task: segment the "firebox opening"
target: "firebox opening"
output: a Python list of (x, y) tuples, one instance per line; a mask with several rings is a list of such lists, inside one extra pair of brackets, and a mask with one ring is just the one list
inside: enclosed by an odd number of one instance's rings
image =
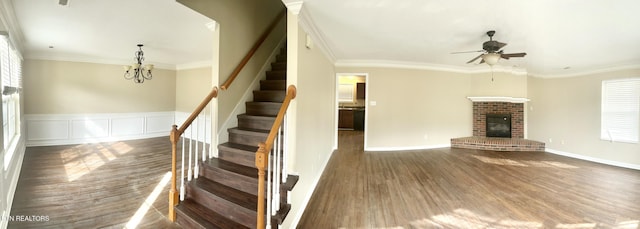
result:
[(486, 137), (497, 137), (510, 138), (512, 137), (511, 128), (511, 114), (486, 114)]

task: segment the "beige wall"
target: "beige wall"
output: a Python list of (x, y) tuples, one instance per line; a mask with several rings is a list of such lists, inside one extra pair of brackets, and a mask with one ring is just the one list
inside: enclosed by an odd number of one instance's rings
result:
[[(493, 73), (482, 73), (474, 74), (412, 69), (392, 68), (357, 67), (339, 67), (336, 72), (343, 73), (369, 73), (367, 84), (368, 92), (367, 97), (368, 101), (366, 126), (367, 138), (365, 147), (369, 150), (389, 150), (436, 147), (449, 144), (451, 138), (468, 136), (472, 136), (472, 104), (467, 96), (497, 96), (526, 97), (527, 77), (499, 72)], [(373, 101), (376, 105), (372, 106)]]
[(201, 102), (211, 90), (212, 73), (210, 66), (205, 68), (187, 69), (177, 71), (176, 82), (176, 105), (175, 110), (179, 112), (192, 112)]
[[(218, 1), (200, 0), (177, 0), (182, 4), (218, 22), (220, 27), (219, 50), (219, 69), (213, 69), (219, 73), (219, 83), (223, 83), (270, 23), (275, 19), (277, 14), (283, 12), (284, 6), (280, 0), (222, 0)], [(245, 67), (229, 89), (220, 93), (217, 100), (218, 106), (218, 122), (223, 123), (230, 115), (255, 77), (264, 72), (259, 72), (273, 50), (285, 36), (285, 23), (283, 19), (278, 27), (268, 38)]]
[(25, 60), (23, 67), (23, 80), (25, 95), (25, 114), (67, 114), (90, 113), (121, 113), (142, 112), (175, 111), (175, 70), (153, 69), (153, 79), (137, 85), (130, 80), (124, 80), (122, 66), (117, 65), (45, 60)]
[(601, 86), (602, 80), (621, 78), (640, 77), (640, 70), (625, 70), (620, 71), (586, 75), (578, 77), (545, 79), (530, 77), (528, 87), (530, 100), (529, 105), (529, 138), (547, 143), (547, 148), (573, 154), (605, 160), (640, 165), (640, 144), (616, 143), (600, 140), (600, 134)]
[(290, 228), (294, 220), (298, 219), (304, 210), (304, 203), (310, 196), (333, 150), (336, 138), (335, 115), (335, 90), (336, 78), (333, 63), (327, 59), (321, 51), (317, 48), (308, 49), (304, 46), (306, 38), (306, 32), (297, 24), (297, 16), (289, 14), (288, 23), (288, 84), (293, 84), (297, 86), (297, 96), (289, 110), (289, 121), (295, 124), (289, 126), (293, 131), (289, 130), (289, 134), (294, 133), (292, 146), (294, 147), (291, 151), (290, 164), (293, 168), (293, 172), (298, 173), (301, 179), (294, 189), (291, 194), (292, 206), (291, 212), (281, 228)]

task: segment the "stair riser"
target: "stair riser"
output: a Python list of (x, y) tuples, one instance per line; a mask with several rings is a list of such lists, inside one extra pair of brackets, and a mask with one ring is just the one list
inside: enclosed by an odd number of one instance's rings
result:
[(253, 146), (257, 146), (262, 142), (266, 140), (268, 134), (260, 135), (252, 135), (241, 133), (230, 132), (229, 135), (229, 142), (246, 145)]
[(201, 164), (201, 174), (205, 177), (213, 181), (223, 184), (227, 186), (250, 194), (257, 195), (258, 183), (257, 179), (245, 176), (222, 169)]
[(256, 228), (256, 218), (257, 214), (255, 210), (250, 210), (243, 207), (237, 205), (222, 198), (202, 190), (202, 189), (188, 185), (187, 188), (188, 197), (193, 199), (202, 205), (206, 206), (210, 209), (250, 228)]
[(267, 71), (266, 74), (266, 79), (269, 80), (286, 80), (286, 71)]
[(284, 80), (264, 80), (260, 82), (260, 89), (263, 90), (286, 90), (286, 81)]
[(284, 54), (278, 54), (276, 57), (276, 61), (279, 62), (286, 62), (287, 60), (287, 58), (286, 53)]
[(251, 102), (247, 102), (246, 105), (246, 113), (250, 115), (267, 116), (276, 116), (278, 113), (280, 109), (281, 104), (279, 103), (263, 103)]
[(277, 63), (272, 63), (271, 65), (271, 69), (272, 71), (281, 70), (286, 70), (286, 62), (275, 62)]
[(260, 102), (283, 102), (285, 97), (285, 91), (254, 91), (253, 94), (253, 101)]
[(223, 160), (242, 165), (255, 168), (255, 152), (241, 152), (229, 151), (221, 149), (218, 152), (218, 158)]
[(270, 130), (275, 120), (273, 119), (266, 119), (268, 120), (262, 119), (241, 118), (238, 118), (238, 128), (249, 129)]
[(205, 229), (206, 229), (206, 227), (197, 223), (191, 218), (188, 215), (184, 214), (180, 211), (176, 211), (176, 223), (180, 225), (183, 228)]

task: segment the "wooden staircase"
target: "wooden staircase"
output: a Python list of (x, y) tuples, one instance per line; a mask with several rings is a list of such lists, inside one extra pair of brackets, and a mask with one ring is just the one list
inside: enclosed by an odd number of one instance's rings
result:
[[(260, 143), (266, 140), (285, 97), (286, 91), (286, 49), (283, 48), (276, 58), (276, 62), (271, 64), (271, 70), (266, 72), (266, 80), (260, 81), (260, 90), (253, 91), (253, 101), (246, 103), (246, 113), (238, 115), (238, 127), (228, 129), (229, 141), (218, 146), (218, 157), (199, 162), (199, 177), (186, 182), (186, 192), (184, 200), (175, 207), (176, 217), (176, 222), (184, 228), (257, 228), (258, 178), (258, 171), (256, 167), (256, 152)], [(280, 211), (271, 219), (272, 228), (277, 228), (282, 222), (288, 213), (290, 206), (287, 202), (287, 195), (298, 180), (297, 176), (288, 175), (287, 181), (282, 182), (280, 196)]]

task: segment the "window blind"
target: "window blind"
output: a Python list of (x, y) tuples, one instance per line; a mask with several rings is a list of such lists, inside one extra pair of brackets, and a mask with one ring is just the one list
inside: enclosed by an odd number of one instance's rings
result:
[(619, 142), (630, 142), (635, 143), (639, 142), (640, 132), (640, 78), (630, 78), (632, 79), (607, 80), (602, 82), (602, 97), (601, 120), (601, 139)]

